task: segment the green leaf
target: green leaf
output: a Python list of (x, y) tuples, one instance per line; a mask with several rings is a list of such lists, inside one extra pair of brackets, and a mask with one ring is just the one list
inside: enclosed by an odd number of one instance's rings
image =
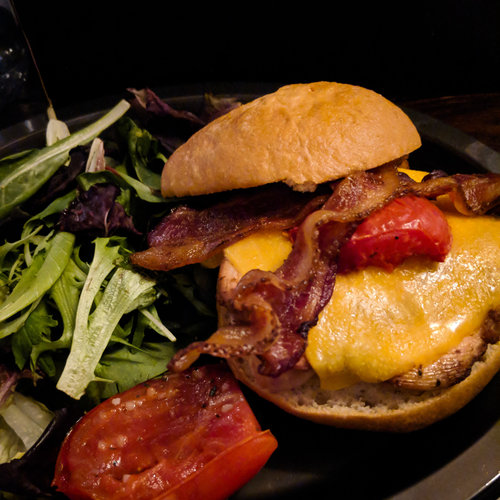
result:
[(41, 188), (56, 171), (65, 163), (68, 158), (70, 150), (79, 145), (87, 144), (122, 116), (131, 107), (127, 101), (123, 100), (97, 121), (61, 140), (52, 145), (20, 155), (16, 158), (11, 157), (8, 161), (0, 161), (0, 218), (5, 216), (16, 207), (28, 199)]
[(176, 340), (175, 336), (172, 333), (161, 321), (156, 308), (153, 303), (149, 308), (138, 309), (143, 316), (145, 316), (148, 322), (148, 326), (154, 330), (161, 335), (169, 339), (170, 341), (175, 342)]
[[(53, 351), (59, 349), (67, 349), (70, 347), (74, 331), (75, 319), (81, 291), (87, 275), (82, 271), (73, 258), (71, 258), (62, 275), (53, 286), (50, 291), (50, 297), (54, 302), (61, 316), (63, 327), (62, 335), (56, 340), (49, 340), (43, 339), (37, 344), (32, 346), (31, 355), (31, 366), (32, 370), (37, 366), (39, 357), (46, 351)], [(41, 359), (40, 364), (46, 373), (49, 368)], [(0, 329), (0, 338), (2, 332)]]
[[(38, 306), (33, 310), (26, 320), (23, 326), (18, 331), (13, 334), (11, 345), (16, 364), (20, 370), (24, 369), (26, 363), (31, 357), (33, 347), (44, 341), (50, 340), (50, 335), (53, 328), (57, 326), (58, 322), (54, 319), (48, 311), (45, 302), (40, 302)], [(49, 375), (53, 375), (54, 370), (52, 364), (46, 359), (46, 364), (44, 371)]]
[(125, 181), (136, 193), (138, 197), (147, 202), (152, 203), (167, 203), (169, 200), (161, 196), (158, 190), (156, 190), (132, 177), (120, 171), (115, 171), (115, 174)]
[(62, 232), (58, 232), (52, 239), (49, 247), (45, 255), (40, 253), (35, 256), (30, 266), (25, 270), (16, 286), (11, 293), (0, 306), (0, 322), (4, 321), (27, 307), (45, 294), (57, 280), (64, 270), (68, 262), (72, 252), (75, 238), (73, 234)]
[(31, 234), (38, 225), (46, 224), (49, 228), (54, 224), (47, 224), (46, 219), (53, 215), (59, 214), (69, 206), (72, 201), (76, 198), (76, 190), (73, 190), (56, 199), (52, 202), (43, 210), (29, 219), (25, 224), (23, 230), (22, 237), (25, 237)]
[(168, 342), (160, 343), (146, 343), (141, 350), (126, 347), (122, 347), (115, 351), (102, 357), (101, 361), (96, 369), (96, 373), (99, 377), (114, 381), (118, 384), (118, 388), (120, 392), (128, 389), (142, 382), (160, 375), (166, 371), (166, 367), (175, 352), (174, 344)]
[(31, 242), (35, 238), (33, 238), (36, 234), (41, 228), (37, 228), (30, 233), (23, 236), (18, 240), (14, 242), (6, 242), (0, 246), (0, 272), (8, 270), (11, 266), (6, 269), (4, 267), (4, 262), (8, 254), (15, 251), (20, 247), (25, 245), (27, 243)]
[(31, 313), (39, 304), (41, 299), (38, 299), (20, 314), (10, 321), (5, 321), (0, 324), (0, 339), (8, 336), (20, 330), (24, 325), (26, 321)]
[(88, 190), (93, 184), (110, 182), (115, 184), (124, 189), (132, 189), (141, 200), (151, 203), (168, 203), (169, 200), (161, 196), (160, 192), (154, 189), (135, 178), (127, 174), (118, 168), (113, 168), (105, 171), (93, 172), (88, 172), (80, 174), (77, 179), (79, 184), (84, 190)]
[(71, 349), (62, 374), (57, 384), (57, 388), (76, 399), (81, 398), (88, 384), (95, 379), (94, 371), (112, 336), (114, 331), (123, 315), (137, 308), (147, 307), (155, 298), (154, 288), (155, 282), (134, 271), (118, 267), (110, 278), (95, 310), (90, 314), (92, 304), (103, 281), (115, 265), (113, 256), (110, 252), (118, 252), (117, 247), (107, 247), (109, 239), (101, 238), (96, 241), (96, 251), (83, 289), (78, 307)]
[(159, 143), (147, 130), (139, 128), (130, 118), (125, 117), (120, 120), (118, 124), (118, 129), (127, 142), (129, 157), (138, 179), (140, 181), (156, 191), (160, 191), (161, 187), (161, 174), (151, 169), (151, 164), (156, 160), (161, 160), (163, 165), (165, 159), (159, 152)]

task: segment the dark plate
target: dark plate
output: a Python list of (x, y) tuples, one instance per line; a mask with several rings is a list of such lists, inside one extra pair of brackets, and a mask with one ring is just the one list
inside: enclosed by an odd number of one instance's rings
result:
[[(472, 499), (497, 499), (500, 495), (500, 374), (469, 404), (454, 415), (423, 430), (407, 434), (374, 433), (342, 430), (311, 423), (289, 415), (245, 389), (245, 393), (263, 428), (269, 428), (277, 438), (279, 446), (262, 471), (233, 496), (233, 500), (336, 498), (343, 499), (391, 499), (400, 500), (423, 499), (458, 500)], [(423, 146), (411, 156), (411, 167), (424, 170), (441, 169), (450, 172), (494, 171), (500, 173), (500, 155), (475, 139), (434, 119), (410, 109), (406, 109), (422, 135)], [(0, 132), (0, 156), (43, 143), (45, 119), (39, 115)], [(96, 110), (90, 112), (75, 108), (59, 112), (59, 118), (66, 120), (71, 129), (77, 129), (102, 114), (101, 110), (109, 107), (109, 102), (85, 107)], [(202, 101), (202, 93), (165, 99), (176, 108), (196, 109)], [(244, 101), (255, 96), (255, 92), (236, 95)], [(158, 92), (163, 96), (177, 95), (170, 90)]]

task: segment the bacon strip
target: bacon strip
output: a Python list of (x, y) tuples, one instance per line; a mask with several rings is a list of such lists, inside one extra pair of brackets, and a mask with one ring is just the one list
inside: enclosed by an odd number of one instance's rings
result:
[(427, 181), (419, 184), (398, 173), (394, 166), (389, 165), (367, 172), (357, 173), (334, 184), (332, 194), (321, 208), (309, 214), (299, 226), (293, 250), (281, 268), (274, 273), (254, 269), (242, 277), (236, 287), (232, 301), (225, 305), (231, 318), (229, 324), (219, 329), (208, 340), (194, 343), (177, 353), (168, 365), (172, 371), (183, 371), (203, 353), (225, 358), (238, 357), (251, 354), (259, 356), (262, 362), (259, 373), (276, 377), (293, 367), (305, 352), (308, 330), (317, 322), (319, 313), (330, 299), (334, 288), (339, 250), (361, 220), (396, 197), (411, 193), (430, 198), (450, 193), (456, 204), (474, 213), (483, 213), (498, 204), (498, 189), (500, 175), (487, 180), (494, 186), (487, 186), (487, 182), (479, 176), (430, 177)]
[[(354, 231), (359, 214), (356, 208), (363, 204), (363, 213), (368, 214), (390, 200), (405, 181), (397, 181), (400, 177), (394, 167), (387, 167), (357, 175), (357, 187), (348, 204), (344, 204), (344, 196), (338, 196), (350, 186), (353, 179), (347, 178), (337, 183), (333, 193), (324, 206), (329, 208), (320, 209), (308, 215), (299, 227), (292, 251), (285, 262), (275, 273), (258, 270), (252, 270), (243, 276), (236, 287), (232, 302), (226, 306), (233, 318), (231, 324), (220, 329), (206, 341), (194, 343), (177, 353), (168, 365), (174, 371), (183, 371), (202, 353), (228, 358), (241, 355), (243, 344), (245, 354), (255, 354), (260, 356), (263, 362), (260, 368), (262, 374), (277, 376), (293, 367), (301, 357), (305, 350), (308, 330), (318, 321), (318, 315), (331, 298), (335, 281), (337, 256), (342, 245)], [(265, 316), (274, 318), (271, 325), (253, 324), (247, 320), (251, 315), (261, 318)], [(377, 186), (378, 195), (371, 197), (373, 186)], [(233, 339), (240, 339), (235, 347)], [(354, 197), (358, 198), (359, 203), (355, 203)]]
[(496, 174), (457, 174), (450, 176), (437, 176), (429, 175), (420, 183), (411, 184), (410, 191), (416, 195), (430, 199), (434, 199), (441, 195), (448, 194), (459, 212), (465, 215), (481, 215), (490, 212), (500, 205), (500, 175)]
[(364, 219), (373, 211), (383, 206), (396, 197), (403, 194), (417, 183), (404, 174), (400, 173), (390, 164), (372, 171), (357, 172), (337, 183), (333, 193), (325, 204), (323, 208), (332, 211), (335, 218), (339, 221), (351, 221)]
[(299, 223), (309, 214), (321, 206), (327, 200), (327, 195), (308, 193), (297, 193), (284, 186), (276, 184), (256, 189), (248, 189), (233, 196), (228, 200), (202, 209), (198, 209), (182, 206), (177, 208), (161, 222), (148, 236), (149, 249), (131, 255), (132, 264), (149, 269), (166, 271), (187, 265), (204, 261), (229, 245), (253, 232), (269, 229), (287, 229)]

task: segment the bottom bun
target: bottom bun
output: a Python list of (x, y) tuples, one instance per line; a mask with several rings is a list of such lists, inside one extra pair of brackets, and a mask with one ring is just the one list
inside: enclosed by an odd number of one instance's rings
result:
[(407, 432), (421, 429), (454, 413), (471, 401), (492, 379), (500, 368), (500, 343), (489, 346), (482, 358), (473, 365), (470, 375), (465, 379), (452, 387), (419, 393), (414, 393), (400, 389), (389, 383), (361, 383), (339, 390), (324, 390), (320, 388), (319, 378), (315, 374), (302, 384), (292, 388), (277, 390), (264, 386), (259, 382), (249, 358), (237, 358), (228, 361), (230, 367), (237, 378), (260, 396), (295, 416), (319, 423), (343, 428), (393, 432)]

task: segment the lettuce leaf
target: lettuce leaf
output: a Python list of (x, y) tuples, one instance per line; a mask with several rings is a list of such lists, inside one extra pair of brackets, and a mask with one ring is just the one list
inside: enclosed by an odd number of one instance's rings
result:
[(30, 265), (26, 268), (17, 284), (0, 306), (0, 322), (7, 320), (17, 313), (21, 311), (43, 296), (52, 286), (57, 280), (64, 270), (68, 262), (72, 252), (75, 238), (71, 233), (59, 232), (50, 241), (46, 254), (38, 253), (34, 258)]
[(32, 150), (27, 154), (14, 157), (0, 161), (0, 218), (4, 217), (14, 209), (34, 195), (68, 159), (70, 151), (77, 146), (86, 144), (119, 119), (130, 107), (129, 103), (123, 100), (98, 120), (81, 130), (70, 135), (49, 146), (36, 150)]
[(59, 222), (59, 230), (66, 231), (74, 233), (83, 232), (90, 234), (96, 233), (101, 236), (108, 236), (121, 233), (140, 234), (135, 227), (131, 216), (126, 213), (123, 205), (117, 202), (117, 198), (120, 194), (120, 189), (114, 184), (106, 183), (108, 184), (94, 184), (86, 191), (80, 193), (76, 199), (72, 201), (68, 208), (62, 212)]
[[(166, 161), (166, 157), (160, 153), (160, 145), (157, 139), (153, 137), (151, 133), (145, 129), (140, 128), (133, 120), (128, 117), (123, 117), (117, 124), (118, 130), (127, 144), (129, 161), (133, 169), (138, 180), (150, 187), (153, 191), (160, 192), (161, 188), (161, 172)], [(156, 163), (156, 170), (154, 167)]]
[(13, 392), (11, 396), (0, 408), (0, 450), (4, 446), (8, 446), (8, 451), (5, 449), (2, 457), (4, 462), (20, 456), (27, 450), (33, 446), (53, 419), (54, 414), (42, 404), (31, 398), (25, 396), (18, 392)]
[(140, 349), (124, 346), (104, 355), (96, 367), (95, 373), (97, 377), (108, 382), (92, 382), (89, 391), (97, 402), (129, 389), (142, 382), (158, 376), (165, 372), (167, 363), (172, 357), (175, 351), (174, 343), (158, 342), (150, 342), (143, 345)]
[[(45, 302), (40, 302), (28, 316), (22, 328), (15, 332), (12, 337), (11, 344), (12, 350), (17, 367), (21, 370), (25, 368), (26, 364), (30, 359), (34, 347), (50, 338), (50, 334), (52, 330), (58, 323), (48, 311)], [(40, 360), (39, 366), (48, 376), (55, 376), (55, 367), (50, 357), (45, 357)]]
[[(57, 388), (76, 399), (80, 399), (83, 395), (88, 384), (96, 378), (94, 371), (110, 340), (122, 316), (136, 309), (150, 305), (156, 299), (155, 281), (136, 272), (122, 267), (116, 267), (120, 247), (109, 245), (110, 238), (97, 238), (95, 245), (95, 252), (80, 298), (76, 315), (74, 332), (70, 352), (63, 371), (57, 383)], [(91, 309), (104, 281), (112, 271), (114, 271), (105, 287), (97, 305), (91, 314)]]

